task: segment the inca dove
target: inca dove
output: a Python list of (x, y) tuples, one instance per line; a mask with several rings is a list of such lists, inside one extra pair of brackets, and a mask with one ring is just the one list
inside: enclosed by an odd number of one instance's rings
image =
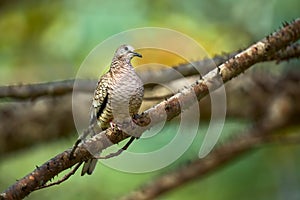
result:
[[(90, 125), (97, 123), (96, 124), (103, 130), (107, 129), (113, 123), (117, 124), (123, 122), (121, 121), (129, 118), (130, 120), (133, 115), (137, 114), (142, 102), (144, 91), (143, 83), (134, 70), (131, 64), (131, 59), (136, 56), (142, 57), (139, 53), (134, 52), (134, 48), (128, 45), (122, 45), (115, 52), (109, 71), (101, 77), (95, 90), (92, 104)], [(84, 163), (81, 175), (87, 174), (91, 174), (93, 171), (97, 162), (97, 159), (90, 159)]]

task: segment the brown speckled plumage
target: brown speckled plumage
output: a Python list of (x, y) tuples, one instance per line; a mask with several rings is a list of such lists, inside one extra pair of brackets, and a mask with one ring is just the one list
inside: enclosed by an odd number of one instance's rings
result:
[[(133, 47), (126, 45), (122, 45), (115, 52), (109, 71), (101, 77), (95, 90), (92, 104), (90, 125), (91, 124), (97, 123), (102, 130), (107, 129), (112, 121), (116, 123), (120, 122), (126, 118), (131, 118), (135, 114), (137, 114), (142, 102), (144, 91), (143, 83), (134, 70), (131, 64), (131, 59), (135, 56), (141, 57), (142, 56), (134, 51)], [(91, 159), (85, 162), (81, 174), (91, 174), (93, 171), (97, 162), (97, 159)]]

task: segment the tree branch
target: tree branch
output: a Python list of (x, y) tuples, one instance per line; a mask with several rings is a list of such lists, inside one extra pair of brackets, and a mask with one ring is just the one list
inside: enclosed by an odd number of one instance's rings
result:
[[(156, 82), (154, 81), (161, 82), (161, 81), (168, 82), (180, 78), (180, 76), (177, 72), (184, 76), (189, 76), (199, 74), (200, 68), (203, 73), (202, 76), (203, 76), (215, 67), (220, 65), (231, 58), (232, 58), (242, 51), (238, 51), (236, 52), (215, 56), (211, 59), (205, 59), (189, 63), (180, 64), (180, 65), (153, 71), (154, 70), (145, 70), (140, 72), (139, 74), (144, 82)], [(73, 92), (75, 80), (64, 80), (62, 81), (56, 81), (44, 83), (11, 85), (5, 86), (0, 86), (0, 98), (28, 99), (33, 99), (44, 96), (58, 96)], [(274, 61), (274, 60), (278, 63), (283, 61), (287, 61), (291, 59), (300, 57), (300, 44), (296, 44), (289, 46), (285, 49), (283, 49), (272, 55), (264, 57), (261, 61)], [(85, 92), (92, 92), (94, 91), (97, 80), (90, 80), (80, 79), (76, 81), (76, 91)]]
[[(290, 24), (286, 24), (283, 28), (253, 45), (248, 48), (218, 67), (218, 69), (211, 71), (200, 80), (191, 86), (181, 91), (167, 100), (146, 111), (142, 117), (137, 120), (139, 125), (147, 124), (149, 117), (151, 118), (151, 126), (165, 120), (165, 113), (167, 120), (170, 120), (181, 113), (185, 108), (182, 108), (180, 102), (184, 105), (188, 105), (192, 102), (191, 98), (195, 93), (199, 101), (211, 91), (216, 89), (226, 82), (237, 76), (249, 68), (249, 67), (258, 62), (291, 44), (299, 39), (300, 35), (300, 19), (297, 19)], [(70, 160), (70, 150), (67, 150), (53, 158), (11, 186), (5, 191), (0, 196), (3, 199), (19, 199), (23, 198), (39, 187), (43, 185), (60, 172), (78, 163), (93, 157), (85, 148), (92, 146), (94, 150), (100, 152), (104, 149), (128, 137), (127, 133), (114, 132), (110, 129), (106, 129), (105, 134), (101, 133), (96, 135), (78, 147), (75, 153), (75, 158)], [(147, 127), (141, 127), (133, 126), (132, 130), (128, 133), (137, 136), (143, 132)]]
[[(57, 96), (66, 94), (72, 92), (73, 90), (75, 80), (65, 80), (61, 81), (57, 81), (44, 83), (30, 84), (23, 84), (4, 86), (0, 86), (0, 98), (5, 98), (26, 99), (34, 99), (38, 97), (45, 96)], [(80, 79), (82, 80), (77, 80), (79, 84), (78, 89), (79, 91), (86, 92), (91, 92), (95, 89), (96, 80), (88, 80)]]

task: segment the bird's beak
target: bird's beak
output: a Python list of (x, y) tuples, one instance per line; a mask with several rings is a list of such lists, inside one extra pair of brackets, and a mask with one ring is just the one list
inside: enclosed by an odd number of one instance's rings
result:
[(136, 56), (142, 58), (142, 55), (136, 52), (132, 52), (134, 51), (130, 52), (134, 55), (132, 56)]

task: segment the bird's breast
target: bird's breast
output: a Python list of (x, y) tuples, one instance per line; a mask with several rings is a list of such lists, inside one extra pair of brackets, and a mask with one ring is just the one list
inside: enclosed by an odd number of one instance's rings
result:
[(134, 71), (128, 71), (130, 72), (117, 74), (114, 75), (111, 87), (111, 91), (110, 92), (111, 98), (108, 98), (112, 101), (110, 103), (113, 113), (115, 119), (117, 115), (121, 118), (127, 117), (137, 113), (142, 101), (144, 91), (143, 86), (143, 84), (141, 80)]

